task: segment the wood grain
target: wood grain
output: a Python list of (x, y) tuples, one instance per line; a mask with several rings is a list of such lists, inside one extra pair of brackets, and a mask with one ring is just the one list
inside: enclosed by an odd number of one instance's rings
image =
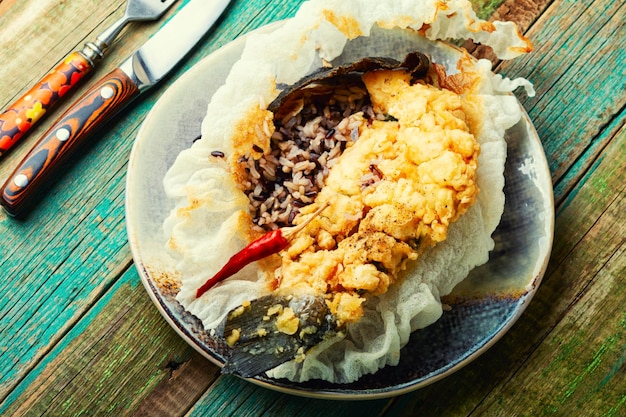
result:
[[(11, 295), (0, 307), (0, 323), (4, 332), (15, 337), (10, 352), (7, 348), (0, 349), (0, 402), (0, 412), (13, 402), (7, 396), (22, 380), (37, 373), (34, 368), (46, 358), (54, 347), (76, 322), (91, 309), (93, 304), (108, 291), (131, 262), (125, 231), (123, 199), (126, 165), (134, 137), (142, 119), (117, 117), (109, 126), (109, 140), (104, 140), (87, 149), (84, 155), (74, 158), (62, 181), (51, 186), (49, 198), (43, 200), (30, 215), (27, 222), (16, 222), (0, 212), (0, 231), (4, 237), (0, 265), (6, 277), (0, 286), (4, 293)], [(162, 83), (162, 87), (140, 98), (133, 108), (139, 114), (145, 115), (168, 85), (201, 58), (241, 34), (272, 20), (292, 16), (298, 5), (285, 2), (275, 9), (262, 2), (263, 7), (253, 8), (240, 4), (223, 23), (228, 29), (207, 37), (205, 49), (196, 51), (183, 66)], [(131, 37), (127, 34), (124, 47), (116, 50), (118, 54), (137, 47), (147, 38), (148, 32), (140, 32)], [(251, 26), (239, 26), (237, 16), (242, 16), (248, 21), (256, 14), (258, 20)], [(111, 60), (101, 63), (100, 74), (116, 63), (115, 54)], [(9, 157), (0, 168), (6, 173), (12, 163)], [(70, 389), (61, 392), (70, 399), (74, 394)], [(200, 395), (203, 389), (196, 387), (196, 396)], [(35, 251), (30, 244), (40, 242)], [(9, 156), (18, 155), (26, 150), (21, 150)], [(167, 324), (160, 328), (167, 331)], [(197, 373), (195, 366), (190, 373)], [(41, 224), (37, 229), (32, 224)]]
[[(12, 335), (11, 350), (0, 348), (0, 400), (46, 354), (71, 326), (102, 294), (131, 262), (124, 229), (123, 195), (125, 167), (133, 137), (140, 120), (131, 119), (127, 124), (109, 128), (114, 140), (91, 148), (92, 152), (79, 159), (67, 171), (62, 184), (53, 184), (50, 188), (50, 198), (45, 200), (26, 222), (15, 221), (0, 213), (0, 232), (3, 237), (0, 264), (4, 279), (0, 287), (8, 297), (0, 306), (0, 322), (4, 333)], [(81, 22), (73, 22), (76, 3), (65, 7), (58, 2), (41, 4), (41, 10), (38, 2), (19, 2), (22, 14), (31, 9), (47, 14), (48, 22), (69, 21), (69, 26), (58, 29), (65, 31), (75, 23), (74, 30), (83, 32)], [(4, 76), (0, 77), (2, 98), (6, 97), (6, 80), (18, 80), (27, 86), (30, 78), (20, 75), (37, 73), (36, 78), (40, 76), (38, 65), (7, 60), (7, 65), (0, 66)], [(0, 166), (0, 173), (5, 179), (9, 172), (47, 126), (43, 123), (28, 139), (5, 159)], [(85, 18), (86, 24), (93, 23), (86, 14), (95, 14), (109, 23), (109, 11), (105, 6), (99, 14), (95, 3), (83, 1), (83, 9), (75, 18)], [(149, 32), (137, 30), (130, 36), (125, 34), (125, 42), (138, 46), (149, 37)], [(114, 61), (104, 61), (94, 74), (103, 75), (120, 61), (119, 57)], [(5, 31), (17, 23), (0, 24), (0, 31)], [(10, 12), (0, 18), (2, 22), (14, 18)], [(63, 37), (84, 35), (71, 31)], [(31, 30), (24, 27), (19, 30), (20, 36)], [(40, 45), (39, 54), (50, 47)], [(61, 111), (71, 103), (65, 103), (56, 110)], [(68, 46), (71, 51), (76, 46), (74, 42)], [(111, 57), (115, 59), (117, 51), (113, 49)], [(90, 27), (86, 36), (93, 36)], [(6, 75), (5, 71), (12, 71), (13, 76)], [(1, 50), (4, 56), (11, 51)]]
[[(424, 415), (463, 415), (530, 416), (553, 415), (618, 416), (626, 411), (626, 383), (620, 375), (624, 369), (626, 338), (626, 311), (624, 307), (626, 266), (624, 255), (626, 243), (623, 208), (626, 198), (626, 163), (623, 156), (626, 151), (626, 130), (611, 139), (610, 148), (589, 178), (558, 216), (555, 246), (556, 253), (551, 260), (549, 271), (523, 316), (498, 343), (477, 360), (459, 372), (429, 387), (398, 399), (385, 417)], [(610, 190), (609, 195), (597, 200), (602, 190)], [(560, 230), (566, 224), (572, 223), (573, 227)]]
[[(140, 401), (137, 408), (131, 413), (135, 416), (156, 417), (161, 416), (166, 417), (174, 415), (183, 415), (187, 413), (192, 404), (196, 403), (202, 394), (206, 390), (217, 380), (219, 373), (219, 368), (211, 363), (197, 352), (192, 351), (188, 359), (182, 360), (179, 352), (173, 352), (176, 356), (176, 360), (170, 362), (166, 365), (170, 375), (159, 378), (159, 383), (152, 389)], [(185, 346), (185, 352), (189, 347)]]
[[(520, 327), (520, 331), (534, 333), (533, 341), (540, 344), (524, 361), (525, 366), (517, 370), (504, 388), (492, 393), (480, 408), (489, 413), (499, 410), (514, 414), (544, 415), (550, 413), (573, 415), (582, 411), (584, 415), (618, 416), (626, 411), (626, 381), (623, 377), (626, 355), (626, 310), (623, 304), (626, 294), (626, 262), (623, 255), (626, 250), (626, 228), (623, 222), (623, 209), (626, 203), (626, 164), (623, 157), (626, 153), (626, 128), (611, 140), (605, 156), (583, 187), (576, 193), (568, 207), (560, 213), (557, 225), (561, 231), (555, 243), (556, 255), (536, 299), (528, 310), (524, 328)], [(569, 247), (574, 244), (564, 257), (559, 257), (563, 246)], [(575, 231), (563, 226), (576, 223), (582, 226)], [(581, 225), (581, 219), (597, 219), (591, 224)], [(603, 191), (608, 195), (601, 196), (602, 204), (596, 200)]]
[[(99, 142), (80, 154), (25, 223), (0, 216), (0, 347), (0, 415), (188, 415), (313, 416), (374, 415), (383, 417), (426, 415), (625, 415), (626, 388), (623, 376), (626, 369), (625, 244), (625, 85), (624, 24), (625, 6), (620, 1), (475, 1), (482, 16), (494, 10), (527, 30), (537, 50), (526, 58), (497, 68), (508, 75), (529, 77), (539, 92), (534, 99), (521, 98), (536, 125), (547, 151), (559, 204), (553, 255), (544, 282), (518, 323), (488, 352), (462, 370), (424, 389), (397, 398), (363, 402), (325, 401), (283, 395), (232, 377), (220, 376), (217, 368), (187, 345), (162, 319), (139, 282), (127, 243), (124, 220), (124, 182), (129, 151), (143, 117), (175, 79), (205, 56), (241, 34), (272, 21), (292, 16), (302, 0), (235, 2), (201, 46), (156, 89), (133, 104), (128, 113), (114, 119)], [(0, 107), (9, 103), (67, 54), (95, 36), (122, 13), (125, 1), (3, 0), (0, 6)], [(105, 75), (150, 35), (162, 22), (132, 25), (92, 76)], [(0, 163), (0, 176), (5, 177), (38, 136), (37, 132)], [(16, 39), (29, 39), (27, 51)]]
[(311, 417), (323, 415), (342, 416), (348, 417), (355, 416), (375, 416), (384, 411), (390, 400), (352, 401), (333, 401), (305, 398), (277, 392), (255, 385), (233, 376), (222, 376), (208, 389), (206, 393), (187, 414), (188, 417), (197, 416), (218, 416), (222, 417), (237, 416), (290, 416)]
[[(7, 8), (0, 17), (3, 23), (0, 27), (0, 50), (4, 59), (0, 71), (0, 107), (3, 108), (18, 97), (74, 50), (81, 49), (85, 41), (95, 39), (98, 33), (104, 29), (123, 13), (125, 0), (111, 1), (101, 5), (96, 2), (82, 0), (67, 2), (56, 0), (45, 0), (39, 1), (27, 0), (7, 4)], [(41, 25), (41, 21), (49, 23)], [(19, 75), (9, 77), (8, 74)]]
[[(57, 345), (46, 360), (42, 361), (34, 373), (38, 376), (25, 379), (23, 383), (26, 387), (19, 399), (4, 411), (9, 415), (24, 415), (43, 414), (75, 416), (86, 410), (92, 415), (121, 415), (136, 410), (145, 410), (148, 405), (154, 410), (160, 402), (168, 401), (187, 404), (194, 400), (193, 394), (182, 389), (190, 384), (208, 386), (216, 376), (217, 366), (205, 366), (188, 375), (194, 377), (193, 382), (181, 376), (189, 362), (198, 361), (198, 354), (171, 329), (167, 327), (139, 282), (137, 272), (130, 268)], [(171, 394), (178, 393), (177, 397), (154, 397), (165, 385), (176, 386), (178, 391), (167, 391)], [(151, 394), (153, 401), (149, 404), (141, 402)]]
[[(626, 6), (623, 2), (603, 1), (567, 2), (555, 1), (527, 33), (535, 44), (535, 52), (514, 62), (501, 63), (498, 70), (510, 76), (522, 76), (536, 83), (537, 94), (534, 98), (520, 97), (536, 127), (545, 149), (552, 174), (556, 201), (560, 203), (593, 162), (599, 152), (606, 144), (606, 137), (601, 135), (602, 129), (606, 127), (626, 104), (626, 50), (614, 46), (626, 43), (626, 30), (624, 26)], [(596, 150), (595, 155), (584, 154), (589, 147)], [(592, 113), (592, 117), (580, 117), (580, 115)]]

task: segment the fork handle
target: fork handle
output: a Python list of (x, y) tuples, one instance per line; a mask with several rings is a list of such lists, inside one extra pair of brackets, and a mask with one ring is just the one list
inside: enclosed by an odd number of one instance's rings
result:
[(43, 136), (12, 173), (3, 186), (0, 198), (0, 203), (11, 216), (21, 216), (31, 203), (47, 180), (51, 178), (64, 160), (89, 138), (96, 128), (109, 119), (141, 92), (130, 77), (122, 69), (117, 68), (94, 84), (74, 105), (69, 108)]
[(0, 116), (0, 156), (17, 143), (24, 134), (28, 132), (45, 113), (50, 109), (87, 74), (93, 67), (93, 61), (89, 60), (81, 52), (73, 52), (56, 67), (21, 97), (7, 108)]

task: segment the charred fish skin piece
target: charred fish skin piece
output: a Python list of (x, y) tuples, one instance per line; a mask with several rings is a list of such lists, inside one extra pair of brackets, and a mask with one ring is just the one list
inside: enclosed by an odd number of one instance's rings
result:
[(331, 68), (323, 68), (303, 78), (298, 82), (283, 89), (279, 94), (268, 106), (268, 110), (275, 114), (275, 119), (279, 119), (293, 107), (292, 103), (310, 90), (319, 89), (320, 91), (329, 90), (340, 85), (352, 85), (361, 83), (359, 75), (371, 71), (383, 69), (403, 69), (411, 73), (411, 85), (427, 76), (430, 65), (430, 59), (423, 53), (415, 51), (407, 54), (402, 62), (392, 58), (384, 57), (366, 57), (352, 63)]
[(295, 359), (302, 359), (308, 350), (326, 338), (335, 335), (338, 330), (336, 322), (326, 304), (324, 297), (309, 296), (291, 297), (268, 295), (244, 304), (230, 311), (218, 329), (218, 335), (230, 347), (222, 373), (227, 374), (235, 374), (247, 378), (256, 376), (283, 363)]
[[(262, 149), (255, 144), (239, 159), (240, 165), (236, 168), (247, 180), (240, 186), (250, 201), (249, 207), (255, 231), (262, 233), (278, 228), (290, 227), (302, 207), (312, 203), (329, 173), (329, 168), (346, 148), (358, 140), (361, 126), (384, 117), (388, 120), (395, 120), (391, 116), (377, 114), (372, 107), (369, 95), (362, 78), (364, 74), (381, 69), (403, 71), (413, 78), (426, 78), (430, 65), (428, 57), (416, 51), (404, 56), (404, 62), (391, 58), (365, 58), (353, 63), (319, 70), (290, 86), (280, 86), (282, 93), (267, 107), (273, 114), (274, 132), (271, 137), (269, 149)], [(265, 153), (259, 157), (253, 154)]]
[[(217, 330), (219, 337), (226, 347), (226, 358), (222, 373), (227, 374), (235, 374), (244, 377), (254, 377), (283, 363), (293, 360), (302, 360), (309, 349), (341, 331), (323, 296), (281, 296), (273, 294), (251, 301), (231, 310)], [(419, 52), (410, 52), (402, 62), (394, 59), (381, 57), (365, 58), (350, 64), (320, 70), (285, 88), (267, 108), (274, 113), (275, 123), (290, 114), (301, 109), (304, 97), (331, 95), (335, 89), (357, 86), (367, 91), (361, 77), (365, 73), (377, 70), (403, 70), (411, 74), (411, 84), (426, 77), (430, 64), (429, 57)], [(377, 166), (372, 166), (371, 170), (376, 174)]]

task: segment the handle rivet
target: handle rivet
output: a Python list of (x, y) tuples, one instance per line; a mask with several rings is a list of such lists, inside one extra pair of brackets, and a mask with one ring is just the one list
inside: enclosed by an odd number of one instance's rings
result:
[(67, 140), (70, 136), (70, 131), (64, 128), (61, 128), (56, 131), (55, 136), (58, 140), (63, 142)]
[(111, 87), (107, 86), (104, 86), (100, 91), (100, 95), (105, 99), (109, 99), (114, 96), (114, 91)]
[(27, 176), (23, 174), (19, 174), (14, 177), (13, 181), (16, 186), (21, 188), (26, 186), (29, 182), (29, 180)]

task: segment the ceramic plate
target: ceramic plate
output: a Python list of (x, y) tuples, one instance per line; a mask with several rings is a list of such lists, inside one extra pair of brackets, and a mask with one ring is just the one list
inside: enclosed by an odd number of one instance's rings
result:
[[(505, 333), (520, 316), (534, 294), (546, 267), (552, 244), (554, 210), (550, 175), (542, 146), (530, 121), (524, 111), (523, 119), (507, 133), (508, 155), (505, 171), (506, 184), (505, 188), (506, 202), (502, 220), (494, 235), (496, 246), (488, 263), (475, 269), (444, 301), (452, 307), (434, 324), (413, 334), (408, 344), (402, 350), (399, 365), (386, 367), (351, 384), (333, 384), (321, 381), (297, 383), (260, 376), (250, 380), (255, 383), (285, 392), (314, 397), (350, 399), (375, 398), (396, 395), (422, 387), (456, 371), (480, 355)], [(217, 365), (223, 364), (214, 339), (203, 330), (199, 320), (184, 311), (174, 298), (177, 290), (174, 262), (164, 250), (166, 238), (160, 226), (173, 205), (164, 195), (162, 179), (180, 151), (190, 146), (198, 136), (209, 98), (225, 79), (233, 63), (239, 58), (245, 43), (245, 37), (232, 42), (201, 61), (174, 83), (163, 95), (147, 117), (138, 135), (131, 154), (128, 172), (126, 204), (128, 235), (134, 259), (146, 289), (157, 307), (172, 327), (192, 346)], [(425, 52), (452, 71), (459, 56), (459, 50), (447, 44), (427, 41), (413, 33), (404, 31), (374, 31), (371, 37), (350, 42), (336, 63), (349, 62), (366, 55), (402, 56), (413, 49)], [(270, 31), (275, 24), (258, 31)]]

